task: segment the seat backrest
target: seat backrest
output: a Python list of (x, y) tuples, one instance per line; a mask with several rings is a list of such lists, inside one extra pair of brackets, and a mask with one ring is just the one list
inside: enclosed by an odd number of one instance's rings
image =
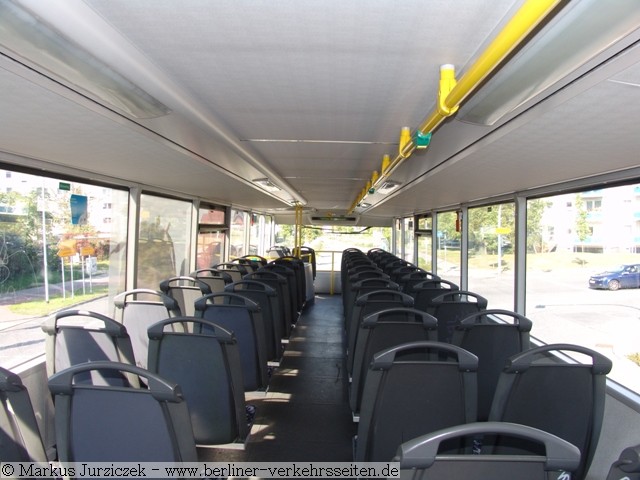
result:
[(385, 273), (389, 275), (395, 270), (399, 268), (409, 266), (413, 266), (408, 262), (396, 257), (389, 257), (380, 261), (379, 264), (380, 268), (382, 268)]
[(427, 273), (426, 271), (414, 265), (407, 265), (396, 268), (389, 273), (391, 280), (399, 284), (400, 279), (407, 274), (416, 272), (421, 273)]
[(296, 323), (301, 306), (299, 302), (298, 284), (298, 280), (293, 267), (287, 264), (277, 264), (272, 262), (258, 270), (258, 272), (265, 271), (270, 271), (278, 274), (286, 278), (286, 285), (289, 292), (289, 307), (291, 311), (291, 320), (292, 324)]
[(365, 294), (376, 290), (385, 289), (400, 291), (400, 286), (396, 283), (391, 281), (386, 275), (380, 276), (376, 276), (369, 277), (347, 282), (349, 283), (343, 289), (343, 305), (345, 322), (345, 327), (348, 331), (351, 325), (346, 320), (351, 318), (356, 299)]
[(225, 291), (230, 293), (234, 293), (248, 298), (260, 306), (260, 313), (265, 330), (266, 342), (266, 355), (268, 361), (279, 360), (282, 355), (282, 345), (281, 341), (283, 337), (282, 325), (281, 320), (276, 316), (280, 313), (277, 307), (278, 303), (276, 290), (264, 283), (254, 280), (243, 280), (238, 282), (234, 282), (226, 286)]
[[(56, 441), (59, 462), (197, 462), (197, 454), (188, 409), (179, 386), (136, 366), (114, 362), (89, 362), (73, 366), (57, 373), (49, 379), (49, 389), (54, 396)], [(145, 378), (148, 388), (134, 388), (92, 385), (74, 382), (75, 376), (93, 370), (114, 370), (123, 374), (128, 373)]]
[(297, 308), (299, 312), (304, 306), (306, 294), (306, 277), (304, 269), (304, 262), (299, 258), (292, 256), (286, 256), (284, 257), (273, 260), (273, 263), (277, 265), (281, 265), (289, 268), (293, 270), (295, 274), (296, 289), (297, 297)]
[[(497, 422), (480, 422), (454, 426), (433, 432), (405, 442), (399, 447), (393, 461), (400, 462), (400, 469), (415, 478), (482, 480), (490, 479), (495, 480), (545, 480), (567, 478), (562, 476), (565, 472), (574, 470), (579, 464), (580, 452), (575, 446), (547, 432), (530, 427), (516, 424)], [(457, 455), (449, 455), (437, 454), (442, 443), (458, 439), (479, 437), (494, 434), (516, 438), (521, 438), (540, 444), (544, 453), (538, 456), (526, 455), (521, 456), (511, 455), (479, 455), (475, 454)]]
[[(135, 364), (135, 360), (130, 338), (124, 325), (104, 315), (94, 312), (83, 310), (68, 310), (53, 314), (42, 324), (41, 329), (47, 334), (45, 346), (46, 354), (46, 368), (48, 377), (71, 366), (89, 361), (111, 361), (124, 363)], [(85, 376), (77, 375), (75, 381), (100, 385), (126, 385), (128, 381), (138, 386), (138, 377), (125, 378), (119, 375), (112, 377), (102, 377), (100, 371), (87, 371)], [(105, 373), (114, 373), (112, 370)]]
[(231, 275), (227, 272), (211, 268), (204, 269), (199, 269), (191, 273), (190, 276), (209, 285), (211, 292), (209, 293), (218, 293), (223, 292), (226, 285), (233, 282)]
[(276, 317), (279, 321), (282, 334), (282, 338), (289, 338), (292, 327), (292, 309), (289, 303), (289, 290), (287, 284), (287, 278), (277, 273), (265, 270), (249, 274), (244, 277), (244, 280), (254, 280), (266, 284), (276, 291), (277, 306), (276, 307), (277, 312)]
[(366, 279), (376, 278), (380, 279), (391, 280), (389, 276), (377, 267), (373, 266), (363, 266), (359, 267), (351, 268), (347, 271), (346, 277), (345, 284), (350, 285), (356, 282)]
[(413, 307), (413, 298), (399, 291), (387, 289), (376, 289), (376, 290), (360, 295), (356, 300), (350, 317), (347, 322), (347, 368), (349, 373), (352, 373), (355, 348), (360, 325), (365, 317), (370, 314), (383, 310), (394, 308), (409, 308)]
[(635, 446), (626, 448), (621, 453), (617, 461), (612, 464), (606, 480), (640, 480), (640, 445)]
[(258, 269), (262, 266), (259, 262), (251, 260), (245, 256), (239, 257), (233, 259), (228, 263), (233, 263), (242, 265), (246, 269), (247, 273), (252, 273)]
[(525, 350), (529, 349), (530, 343), (529, 337), (532, 326), (532, 321), (522, 315), (511, 311), (495, 309), (475, 313), (465, 318), (455, 328), (451, 343), (465, 349), (478, 356), (479, 361), (478, 370), (478, 421), (487, 421), (499, 375), (510, 357)]
[(374, 354), (396, 345), (413, 341), (435, 341), (437, 337), (437, 322), (435, 318), (427, 313), (410, 308), (394, 308), (375, 312), (365, 317), (361, 323), (355, 346), (349, 399), (352, 412), (359, 414), (362, 392), (369, 366)]
[[(150, 371), (178, 384), (181, 388), (187, 402), (196, 444), (201, 445), (243, 443), (248, 433), (245, 411), (244, 390), (240, 357), (237, 342), (233, 334), (220, 326), (206, 320), (192, 317), (179, 317), (161, 321), (151, 326), (148, 331), (150, 340), (148, 365)], [(198, 333), (176, 333), (170, 328), (174, 322), (193, 324), (189, 331)]]
[[(606, 375), (611, 370), (612, 362), (599, 353), (581, 346), (566, 344), (552, 344), (531, 349), (511, 357), (500, 375), (489, 417), (490, 421), (503, 421), (524, 424), (552, 433), (577, 446), (581, 452), (581, 463), (572, 479), (582, 479), (587, 472), (597, 445), (601, 429), (604, 409), (606, 381)], [(531, 448), (526, 445), (512, 445), (497, 438), (494, 447), (498, 452), (519, 452)], [(574, 355), (578, 354), (581, 361), (586, 358), (588, 363), (566, 362), (557, 357), (559, 352), (567, 352)]]
[(452, 291), (459, 290), (458, 286), (452, 282), (441, 279), (436, 280), (432, 279), (424, 280), (412, 285), (409, 291), (405, 292), (411, 295), (415, 301), (415, 308), (422, 310), (433, 315), (436, 307), (432, 304), (433, 299), (447, 292)]
[(438, 319), (438, 341), (445, 342), (451, 342), (455, 326), (459, 324), (463, 319), (472, 314), (487, 309), (487, 299), (470, 291), (457, 290), (441, 294), (433, 299), (432, 303), (434, 307), (433, 315)]
[(436, 275), (430, 272), (420, 269), (410, 271), (399, 276), (396, 281), (400, 286), (401, 291), (406, 293), (411, 294), (413, 285), (417, 284), (426, 280), (438, 280), (441, 278)]
[[(260, 309), (259, 305), (247, 298), (236, 294), (226, 292), (206, 295), (195, 302), (196, 316), (212, 322), (234, 333), (240, 353), (245, 391), (265, 390), (268, 385), (265, 330), (260, 318), (255, 315)], [(209, 333), (205, 324), (203, 333)], [(223, 303), (216, 302), (221, 298)]]
[(300, 246), (299, 249), (299, 255), (302, 260), (306, 263), (310, 263), (312, 268), (312, 277), (315, 281), (317, 270), (317, 261), (315, 249), (307, 246)]
[(179, 276), (167, 279), (161, 282), (159, 286), (162, 292), (176, 300), (183, 316), (194, 316), (195, 312), (194, 304), (196, 299), (213, 292), (207, 283), (190, 276)]
[(28, 391), (18, 376), (10, 371), (0, 367), (0, 459), (4, 462), (47, 462), (47, 457)]
[(276, 273), (286, 280), (282, 287), (284, 298), (284, 304), (285, 314), (287, 315), (289, 326), (289, 332), (293, 325), (297, 322), (298, 314), (297, 289), (295, 275), (292, 269), (282, 265), (278, 265), (273, 263), (269, 263), (257, 271), (256, 274), (264, 272)]
[(249, 273), (247, 269), (244, 265), (237, 263), (228, 262), (226, 263), (220, 263), (212, 266), (212, 268), (228, 273), (231, 277), (233, 281), (237, 281), (241, 280), (243, 276)]
[[(476, 421), (476, 378), (477, 356), (457, 347), (437, 342), (410, 342), (387, 349), (375, 355), (366, 377), (362, 399), (355, 454), (355, 461), (387, 461), (392, 458), (400, 444), (409, 439), (451, 426)], [(455, 361), (441, 361), (431, 359), (442, 351), (454, 357)], [(425, 355), (424, 360), (416, 360), (414, 355), (422, 351)]]
[(244, 256), (239, 258), (243, 259), (241, 260), (246, 260), (252, 263), (258, 264), (259, 265), (256, 269), (267, 264), (268, 260), (265, 258), (261, 256), (253, 254), (244, 255)]
[(177, 301), (161, 292), (149, 289), (134, 289), (119, 294), (114, 297), (115, 319), (125, 326), (131, 339), (136, 365), (146, 369), (146, 365), (148, 353), (148, 341), (147, 330), (150, 325), (164, 319), (180, 316), (181, 312)]

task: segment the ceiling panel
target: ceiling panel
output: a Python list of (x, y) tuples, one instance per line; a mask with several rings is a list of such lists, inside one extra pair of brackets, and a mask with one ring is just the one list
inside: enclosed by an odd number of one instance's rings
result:
[[(460, 75), (521, 3), (517, 0), (358, 1), (328, 0), (321, 2), (247, 0), (90, 0), (73, 2), (54, 0), (37, 5), (75, 13), (86, 31), (68, 31), (83, 45), (173, 110), (170, 115), (153, 119), (134, 119), (79, 94), (73, 84), (56, 83), (38, 73), (36, 58), (28, 69), (5, 58), (0, 61), (1, 110), (0, 150), (84, 171), (125, 179), (177, 193), (221, 200), (239, 194), (240, 203), (278, 212), (296, 198), (314, 209), (347, 210), (386, 154), (395, 156), (401, 127), (416, 127), (435, 106), (440, 64), (453, 63)], [(408, 214), (440, 205), (501, 195), (508, 189), (524, 189), (551, 183), (550, 165), (565, 179), (635, 166), (640, 86), (636, 54), (631, 48), (625, 66), (567, 81), (567, 86), (551, 97), (535, 99), (495, 127), (472, 125), (451, 119), (438, 128), (426, 153), (415, 153), (392, 176), (404, 185), (399, 192), (366, 213), (378, 216)], [(249, 185), (252, 179), (266, 177), (283, 187), (278, 199)]]

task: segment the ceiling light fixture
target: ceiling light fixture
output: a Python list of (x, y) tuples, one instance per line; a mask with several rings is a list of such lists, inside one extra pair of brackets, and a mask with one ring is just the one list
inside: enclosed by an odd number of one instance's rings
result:
[(252, 182), (262, 187), (267, 190), (272, 191), (279, 191), (282, 189), (276, 185), (267, 178), (260, 178), (252, 180)]
[(401, 184), (400, 182), (390, 181), (392, 180), (388, 180), (382, 184), (377, 190), (378, 193), (385, 194), (385, 195), (393, 191), (398, 188)]
[(598, 0), (585, 0), (578, 2), (570, 2), (561, 13), (536, 35), (536, 39), (528, 44), (493, 77), (472, 96), (458, 112), (458, 118), (466, 122), (484, 125), (493, 125), (503, 117), (555, 84), (599, 55), (605, 50), (635, 31), (640, 23), (640, 11), (637, 0), (611, 0), (604, 4)]
[(169, 108), (119, 73), (44, 20), (40, 15), (33, 13), (24, 6), (12, 1), (2, 1), (0, 5), (0, 51), (9, 51), (11, 57), (32, 66), (39, 67), (39, 71), (59, 82), (77, 89), (82, 93), (94, 98), (135, 118), (153, 118), (166, 115), (172, 112)]

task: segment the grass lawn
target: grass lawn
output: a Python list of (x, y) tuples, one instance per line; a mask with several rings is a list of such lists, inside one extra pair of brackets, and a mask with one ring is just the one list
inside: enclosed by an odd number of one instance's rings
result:
[(72, 299), (69, 293), (65, 299), (61, 296), (55, 297), (51, 297), (48, 303), (43, 300), (33, 300), (17, 304), (10, 305), (9, 310), (16, 314), (34, 316), (45, 316), (66, 308), (97, 298), (107, 295), (108, 285), (94, 286), (92, 293), (82, 294), (76, 293)]

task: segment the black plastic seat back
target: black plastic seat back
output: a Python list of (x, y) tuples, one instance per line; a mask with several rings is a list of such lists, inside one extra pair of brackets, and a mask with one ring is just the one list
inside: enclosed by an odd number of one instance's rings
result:
[(460, 324), (455, 327), (451, 343), (465, 349), (478, 356), (479, 361), (478, 370), (478, 421), (487, 421), (499, 376), (509, 358), (530, 348), (530, 331), (533, 323), (527, 318), (514, 312), (496, 309), (476, 313), (462, 320)]
[(180, 309), (181, 315), (186, 316), (194, 316), (195, 312), (194, 302), (202, 296), (213, 293), (209, 284), (190, 276), (180, 276), (167, 279), (159, 284), (160, 290), (165, 294), (175, 299)]
[(273, 261), (274, 264), (288, 267), (294, 271), (295, 275), (297, 306), (298, 311), (302, 310), (305, 302), (306, 294), (306, 279), (304, 263), (301, 259), (291, 256), (286, 256)]
[[(111, 361), (124, 363), (135, 364), (132, 344), (126, 328), (123, 324), (101, 314), (84, 310), (68, 310), (53, 314), (42, 324), (41, 328), (47, 335), (45, 342), (47, 377), (52, 375), (71, 366), (89, 361)], [(100, 385), (117, 385), (124, 386), (131, 383), (135, 386), (139, 385), (137, 377), (126, 378), (113, 371), (87, 371), (84, 375), (79, 374), (75, 377), (75, 381)], [(116, 373), (116, 377), (102, 377), (102, 373)]]
[(450, 343), (451, 341), (455, 327), (465, 318), (475, 313), (486, 310), (488, 301), (483, 297), (473, 292), (459, 290), (443, 293), (432, 300), (434, 307), (433, 315), (438, 319), (438, 341)]
[(351, 327), (350, 321), (354, 306), (357, 298), (372, 291), (385, 289), (400, 291), (399, 285), (389, 279), (387, 275), (381, 274), (381, 276), (374, 275), (374, 276), (354, 279), (353, 281), (349, 281), (347, 287), (343, 289), (343, 305), (346, 331), (348, 332)]
[[(458, 347), (437, 342), (412, 342), (390, 348), (375, 355), (366, 378), (361, 405), (355, 456), (355, 461), (387, 461), (392, 458), (399, 446), (408, 439), (417, 437), (440, 429), (476, 421), (476, 379), (477, 357)], [(454, 357), (455, 361), (430, 360), (443, 351)], [(425, 360), (415, 360), (413, 355), (424, 351)]]
[[(552, 433), (577, 446), (581, 452), (581, 463), (572, 478), (583, 479), (587, 472), (597, 445), (602, 425), (605, 399), (606, 377), (612, 366), (611, 361), (599, 353), (581, 346), (565, 344), (553, 344), (531, 349), (511, 357), (500, 376), (494, 397), (489, 420), (524, 424)], [(498, 453), (516, 453), (532, 450), (529, 445), (507, 443), (497, 438), (494, 447)], [(579, 354), (580, 360), (587, 357), (588, 363), (568, 363), (555, 356), (560, 352)]]
[(370, 314), (384, 310), (396, 308), (413, 308), (413, 298), (396, 290), (384, 289), (379, 289), (367, 293), (358, 297), (355, 302), (348, 324), (347, 333), (347, 369), (351, 374), (353, 367), (355, 348), (360, 327), (364, 318)]
[[(125, 326), (130, 336), (135, 359), (138, 366), (146, 369), (148, 353), (148, 339), (147, 330), (149, 326), (158, 321), (182, 315), (176, 300), (158, 291), (147, 289), (135, 289), (118, 294), (114, 297), (115, 319)], [(179, 324), (175, 326), (180, 330)]]
[[(268, 384), (266, 350), (266, 337), (264, 327), (260, 317), (255, 315), (260, 309), (259, 305), (247, 298), (236, 294), (227, 292), (207, 295), (195, 302), (196, 316), (212, 322), (232, 332), (237, 340), (240, 353), (243, 375), (244, 391), (266, 390)], [(202, 333), (214, 333), (216, 332), (207, 332), (206, 324)], [(223, 304), (215, 301), (219, 299), (223, 299)]]
[(409, 273), (404, 274), (396, 281), (400, 286), (401, 290), (405, 293), (412, 294), (413, 289), (414, 285), (416, 285), (422, 282), (429, 280), (436, 281), (440, 280), (440, 277), (430, 272), (422, 270), (416, 270)]
[(0, 458), (2, 462), (46, 462), (47, 458), (29, 394), (19, 377), (10, 371), (0, 367)]
[(281, 325), (279, 329), (282, 333), (282, 339), (289, 338), (292, 326), (292, 310), (289, 299), (290, 295), (286, 277), (274, 272), (263, 270), (244, 276), (244, 280), (257, 281), (263, 283), (272, 288), (276, 291), (277, 306), (276, 307), (277, 312), (275, 315)]
[(256, 271), (263, 265), (258, 261), (253, 260), (244, 255), (243, 257), (239, 257), (232, 259), (229, 263), (242, 265), (245, 269), (247, 273), (251, 273)]
[(389, 273), (391, 280), (397, 283), (399, 283), (402, 277), (411, 273), (422, 273), (426, 274), (427, 272), (419, 267), (412, 265), (407, 265), (396, 268)]
[(226, 286), (225, 291), (230, 293), (234, 293), (248, 298), (260, 306), (260, 313), (266, 336), (266, 353), (268, 361), (281, 359), (282, 353), (282, 346), (281, 341), (283, 337), (283, 324), (278, 316), (279, 314), (277, 294), (273, 288), (262, 282), (254, 280), (243, 280), (239, 282), (235, 282)]
[[(242, 370), (238, 346), (235, 338), (231, 332), (209, 321), (190, 317), (180, 317), (159, 322), (151, 326), (148, 332), (150, 340), (148, 365), (150, 371), (180, 385), (188, 406), (195, 440), (197, 445), (212, 445), (244, 442), (248, 432), (246, 419)], [(189, 331), (202, 333), (177, 333), (172, 331), (171, 327), (174, 322), (193, 324)]]
[(452, 282), (441, 279), (437, 280), (433, 280), (424, 280), (411, 286), (410, 291), (406, 292), (414, 298), (415, 302), (415, 308), (424, 311), (433, 315), (435, 308), (432, 300), (445, 293), (452, 291), (459, 290), (459, 286)]
[(257, 273), (267, 271), (279, 274), (285, 278), (288, 291), (288, 306), (290, 311), (291, 325), (296, 323), (301, 306), (299, 302), (299, 289), (297, 276), (293, 267), (287, 264), (277, 264), (272, 262), (259, 269)]
[(212, 268), (222, 271), (229, 274), (233, 281), (237, 281), (241, 280), (243, 276), (249, 273), (246, 267), (239, 263), (227, 262), (225, 263), (220, 263), (212, 266)]
[[(393, 460), (400, 463), (401, 478), (453, 479), (478, 480), (548, 480), (569, 478), (563, 472), (572, 471), (579, 465), (580, 452), (575, 446), (551, 434), (534, 428), (516, 424), (497, 422), (482, 422), (456, 426), (427, 434), (403, 443), (399, 448)], [(474, 454), (454, 455), (438, 454), (441, 444), (457, 439), (480, 437), (492, 434), (498, 434), (515, 438), (522, 438), (540, 445), (544, 453), (538, 456), (528, 455), (480, 455)]]
[(355, 347), (349, 400), (352, 412), (357, 414), (360, 408), (362, 393), (369, 366), (375, 354), (393, 346), (414, 341), (435, 341), (437, 337), (437, 320), (429, 314), (410, 308), (394, 308), (375, 312), (365, 317), (361, 323)]
[[(113, 362), (89, 362), (74, 366), (57, 373), (49, 379), (49, 389), (54, 396), (56, 440), (58, 460), (63, 462), (197, 462), (197, 456), (187, 404), (178, 385), (139, 367)], [(75, 376), (91, 370), (115, 370), (123, 374), (137, 375), (146, 379), (147, 388), (128, 388), (82, 384), (74, 381)]]
[(299, 257), (306, 263), (310, 263), (312, 268), (312, 278), (315, 280), (317, 272), (317, 259), (315, 249), (307, 246), (301, 246), (299, 249)]

